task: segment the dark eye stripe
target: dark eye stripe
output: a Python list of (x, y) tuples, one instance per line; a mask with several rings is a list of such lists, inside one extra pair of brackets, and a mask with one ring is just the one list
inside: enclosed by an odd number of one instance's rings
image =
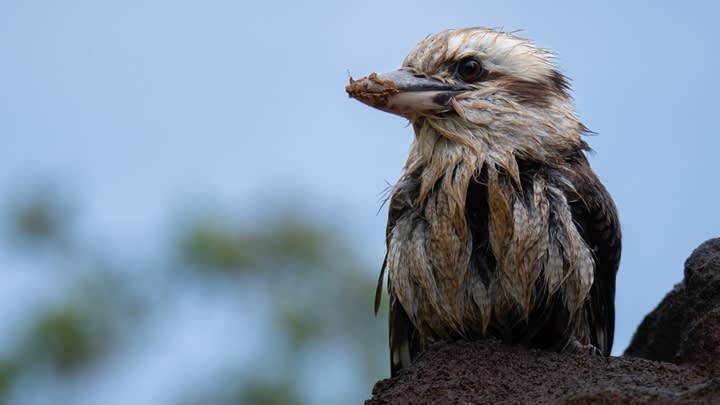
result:
[(569, 98), (569, 85), (566, 79), (558, 72), (554, 72), (553, 76), (547, 80), (543, 81), (529, 81), (520, 79), (498, 72), (488, 72), (484, 78), (487, 81), (493, 81), (499, 89), (502, 89), (511, 95), (519, 102), (525, 104), (543, 106), (547, 106), (552, 103), (552, 99), (557, 97), (564, 98)]

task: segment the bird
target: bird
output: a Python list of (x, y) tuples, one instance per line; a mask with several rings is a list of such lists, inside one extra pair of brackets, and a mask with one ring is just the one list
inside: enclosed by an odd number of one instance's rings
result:
[(408, 367), (423, 351), (436, 342), (496, 338), (510, 344), (561, 352), (582, 352), (609, 357), (614, 338), (616, 276), (621, 258), (621, 229), (615, 202), (590, 166), (586, 155), (592, 150), (584, 138), (592, 132), (578, 119), (570, 93), (570, 81), (556, 66), (554, 53), (512, 32), (479, 27), (444, 30), (426, 37), (409, 53), (398, 70), (351, 80), (345, 89), (349, 96), (374, 108), (408, 119), (415, 135), (400, 178), (390, 189), (385, 253), (375, 299), (375, 314), (380, 304), (386, 272), (389, 301), (389, 339), (391, 376)]

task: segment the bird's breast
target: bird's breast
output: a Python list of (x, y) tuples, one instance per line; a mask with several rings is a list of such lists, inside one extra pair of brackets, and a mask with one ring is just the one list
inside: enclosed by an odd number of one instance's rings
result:
[[(440, 185), (427, 194), (423, 201), (414, 201), (407, 196), (417, 195), (419, 191), (402, 188), (419, 187), (419, 182), (409, 182), (396, 188), (393, 200), (396, 210), (394, 223), (388, 231), (388, 275), (392, 293), (396, 296), (421, 334), (439, 338), (496, 335), (516, 334), (519, 324), (527, 324), (557, 301), (567, 314), (577, 313), (583, 305), (593, 281), (593, 258), (573, 222), (567, 198), (559, 188), (540, 175), (530, 177), (521, 193), (513, 189), (512, 181), (495, 173), (487, 173), (484, 184), (471, 180), (462, 194), (464, 198), (461, 202)], [(484, 187), (479, 192), (471, 187)], [(406, 201), (404, 208), (398, 201)]]

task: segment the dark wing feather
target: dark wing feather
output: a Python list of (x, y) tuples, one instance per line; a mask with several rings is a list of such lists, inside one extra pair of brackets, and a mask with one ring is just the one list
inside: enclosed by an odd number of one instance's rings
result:
[(591, 331), (591, 343), (602, 351), (605, 355), (609, 355), (612, 348), (614, 335), (615, 313), (614, 305), (616, 278), (621, 252), (621, 232), (616, 207), (608, 192), (591, 169), (585, 157), (582, 155), (570, 162), (569, 169), (563, 172), (563, 176), (569, 179), (576, 190), (567, 190), (567, 196), (570, 203), (574, 221), (578, 227), (582, 236), (593, 252), (595, 264), (594, 280), (590, 293), (590, 298), (585, 308)]
[(387, 251), (386, 253), (378, 279), (376, 288), (374, 304), (374, 314), (377, 315), (381, 304), (382, 298), (382, 291), (384, 276), (386, 270), (387, 264)]
[(421, 340), (416, 328), (410, 320), (401, 304), (392, 293), (390, 293), (389, 316), (389, 341), (391, 365), (391, 376), (395, 377), (400, 370), (409, 366), (417, 355), (423, 350)]

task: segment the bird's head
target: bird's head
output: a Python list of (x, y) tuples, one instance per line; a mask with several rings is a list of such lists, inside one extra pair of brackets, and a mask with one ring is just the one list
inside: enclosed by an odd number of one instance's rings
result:
[(418, 137), (431, 132), (454, 143), (463, 144), (493, 154), (520, 156), (538, 160), (559, 159), (565, 150), (576, 150), (586, 147), (580, 136), (585, 129), (576, 117), (570, 96), (568, 82), (554, 65), (551, 52), (535, 46), (527, 40), (512, 34), (484, 28), (468, 28), (445, 31), (428, 36), (415, 47), (405, 59), (400, 69), (385, 74), (373, 74), (358, 80), (351, 80), (346, 90), (350, 96), (373, 107), (408, 118), (413, 124)]

